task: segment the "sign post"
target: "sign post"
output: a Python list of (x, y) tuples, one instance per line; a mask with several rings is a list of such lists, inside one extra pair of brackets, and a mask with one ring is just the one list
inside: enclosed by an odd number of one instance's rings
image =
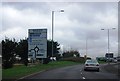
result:
[(36, 58), (43, 58), (41, 59), (46, 58), (47, 58), (47, 29), (29, 29), (28, 32), (28, 58), (30, 58), (34, 60), (36, 60)]

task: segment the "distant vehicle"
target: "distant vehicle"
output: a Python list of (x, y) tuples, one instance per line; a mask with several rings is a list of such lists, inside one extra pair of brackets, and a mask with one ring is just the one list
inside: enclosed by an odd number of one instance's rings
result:
[(97, 60), (90, 59), (92, 60), (88, 59), (90, 60), (86, 60), (84, 67), (84, 71), (89, 70), (95, 70), (99, 72), (99, 62), (98, 64)]
[(118, 62), (120, 62), (120, 56), (118, 56), (117, 59)]
[(117, 63), (118, 59), (117, 61), (117, 57), (114, 57), (113, 60), (114, 63)]
[(117, 59), (114, 59), (113, 62), (117, 63)]

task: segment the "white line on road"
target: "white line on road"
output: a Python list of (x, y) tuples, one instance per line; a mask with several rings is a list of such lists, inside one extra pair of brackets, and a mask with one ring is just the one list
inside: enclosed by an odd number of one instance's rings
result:
[(29, 77), (36, 74), (46, 71), (44, 70), (40, 71), (39, 71), (35, 73), (24, 76), (14, 81), (18, 81), (27, 77)]
[(84, 79), (85, 79), (85, 77), (81, 77)]
[(85, 79), (85, 77), (83, 77), (82, 69), (81, 71), (80, 69), (81, 73), (82, 79)]

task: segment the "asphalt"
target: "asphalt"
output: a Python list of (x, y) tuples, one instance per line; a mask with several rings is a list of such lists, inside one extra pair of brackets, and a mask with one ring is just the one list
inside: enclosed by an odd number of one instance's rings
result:
[(43, 72), (42, 72), (39, 74), (34, 75), (31, 77), (26, 77), (26, 79), (78, 79), (83, 78), (79, 76), (80, 74), (80, 67), (81, 69), (82, 65), (74, 65), (76, 66), (72, 66), (61, 68), (50, 70)]
[(98, 79), (96, 80), (101, 79), (107, 79), (111, 80), (110, 79), (112, 80), (119, 79), (118, 75), (116, 74), (116, 70), (113, 70), (116, 68), (117, 64), (113, 64), (107, 65), (109, 64), (104, 64), (100, 65), (100, 72), (92, 71), (84, 71), (83, 68), (84, 67), (82, 63), (81, 65), (68, 66), (66, 67), (55, 69), (50, 70), (41, 72), (27, 77), (23, 78), (24, 79), (28, 80), (27, 79), (31, 80), (29, 79), (33, 80), (32, 79), (36, 80), (40, 80), (49, 79), (49, 80), (56, 79), (77, 79), (75, 80), (79, 79), (83, 80), (86, 79), (90, 79), (92, 80), (95, 79), (93, 80)]
[(103, 67), (105, 71), (110, 72), (108, 73), (116, 74), (114, 75), (118, 76), (119, 80), (120, 81), (120, 62), (118, 63), (113, 63), (107, 64), (107, 65)]

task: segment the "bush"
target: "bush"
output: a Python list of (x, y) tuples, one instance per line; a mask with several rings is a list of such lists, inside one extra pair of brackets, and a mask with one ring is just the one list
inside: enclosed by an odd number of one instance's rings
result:
[(27, 66), (28, 66), (28, 60), (26, 58), (24, 61), (24, 65)]
[(43, 60), (43, 64), (48, 64), (50, 62), (50, 58), (44, 58)]
[(14, 67), (13, 66), (13, 62), (11, 61), (4, 61), (2, 65), (3, 68), (6, 69)]
[(85, 61), (84, 57), (70, 57), (68, 58), (62, 58), (61, 60), (65, 61), (69, 61), (78, 62), (85, 62)]

